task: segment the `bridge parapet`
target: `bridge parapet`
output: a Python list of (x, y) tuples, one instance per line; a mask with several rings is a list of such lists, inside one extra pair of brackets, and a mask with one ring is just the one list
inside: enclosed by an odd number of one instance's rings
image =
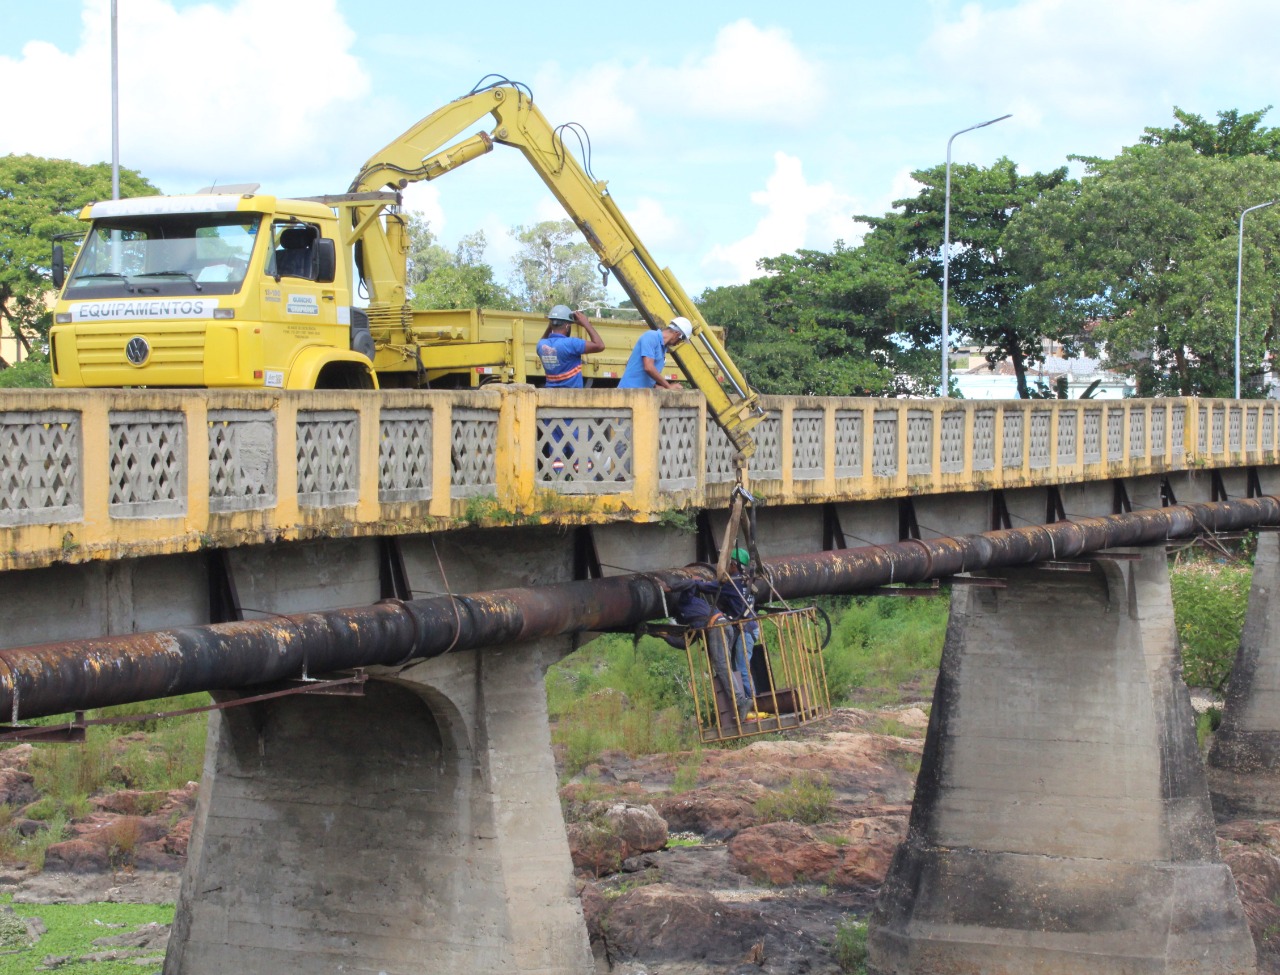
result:
[[(735, 482), (732, 449), (696, 394), (608, 390), (571, 391), (499, 386), (477, 391), (294, 392), (240, 391), (29, 391), (0, 393), (0, 569), (129, 557), (310, 537), (402, 534), (478, 525), (660, 521), (681, 509), (724, 506)], [(1181, 399), (1102, 401), (992, 401), (763, 397), (768, 416), (756, 429), (757, 452), (751, 463), (752, 490), (771, 503), (793, 504), (999, 489), (1280, 462), (1280, 402)]]

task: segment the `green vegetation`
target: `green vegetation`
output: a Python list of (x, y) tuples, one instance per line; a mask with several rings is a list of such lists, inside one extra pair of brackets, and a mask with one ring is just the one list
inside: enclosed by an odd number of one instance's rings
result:
[(812, 825), (823, 822), (830, 816), (834, 797), (834, 791), (825, 775), (804, 773), (793, 777), (785, 788), (767, 793), (756, 801), (754, 810), (762, 823), (789, 821), (807, 825)]
[(1229, 678), (1245, 617), (1253, 567), (1242, 562), (1222, 563), (1199, 559), (1178, 565), (1171, 570), (1171, 578), (1176, 624), (1182, 648), (1185, 681), (1189, 686), (1210, 688), (1221, 691)]
[[(174, 905), (96, 903), (85, 905), (45, 905), (23, 904), (12, 905), (19, 917), (39, 917), (46, 927), (46, 933), (33, 946), (16, 950), (18, 942), (9, 940), (9, 935), (22, 935), (11, 922), (2, 931), (6, 939), (0, 951), (0, 975), (34, 975), (50, 970), (43, 962), (48, 956), (77, 958), (111, 949), (93, 944), (96, 939), (127, 933), (149, 923), (171, 924), (174, 916)], [(131, 975), (158, 970), (159, 962), (150, 967), (141, 967), (135, 958), (112, 961), (82, 962), (73, 961), (57, 966), (57, 971), (71, 975)], [(157, 951), (140, 957), (158, 958), (162, 953)], [(0, 904), (10, 904), (11, 898), (5, 895)]]
[(867, 937), (868, 931), (866, 921), (847, 917), (837, 928), (834, 950), (835, 959), (841, 971), (850, 975), (864, 975), (867, 955)]
[[(64, 839), (68, 822), (91, 812), (90, 796), (125, 789), (162, 793), (199, 780), (202, 768), (207, 722), (205, 713), (164, 720), (148, 719), (135, 723), (89, 726), (84, 745), (42, 746), (34, 750), (28, 767), (40, 799), (22, 810), (23, 818), (42, 821), (46, 827), (30, 836), (23, 836), (12, 826), (18, 809), (0, 804), (0, 859), (42, 867), (46, 848)], [(201, 706), (210, 702), (207, 694), (194, 694), (181, 697), (127, 705), (90, 712), (89, 717), (136, 715)], [(113, 838), (121, 866), (127, 867), (135, 840), (123, 833)], [(141, 797), (137, 813), (142, 816), (155, 812), (163, 802), (163, 795)], [(65, 715), (40, 720), (40, 724), (56, 725), (68, 721)]]
[(0, 389), (11, 388), (50, 388), (52, 384), (50, 366), (46, 358), (34, 353), (30, 358), (0, 370)]
[(949, 604), (944, 597), (858, 597), (826, 607), (833, 621), (832, 640), (823, 653), (832, 705), (874, 706), (899, 703), (905, 699), (930, 699), (933, 682), (940, 662)]
[(692, 748), (697, 740), (692, 721), (692, 701), (688, 692), (688, 667), (685, 653), (649, 636), (634, 645), (629, 637), (614, 634), (601, 637), (549, 670), (546, 678), (549, 714), (556, 723), (551, 739), (565, 750), (565, 774), (574, 776), (606, 751), (618, 750), (630, 755), (683, 751)]

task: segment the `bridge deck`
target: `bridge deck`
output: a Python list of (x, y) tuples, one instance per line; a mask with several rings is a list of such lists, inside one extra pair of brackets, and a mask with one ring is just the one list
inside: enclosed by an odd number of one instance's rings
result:
[[(607, 390), (564, 391), (505, 385), (478, 391), (309, 392), (225, 391), (29, 391), (0, 393), (0, 570), (316, 537), (402, 534), (480, 525), (662, 521), (682, 509), (724, 506), (734, 482), (732, 450), (697, 394)], [(750, 470), (752, 490), (773, 504), (851, 501), (1020, 487), (1280, 463), (1280, 402), (1179, 399), (1104, 401), (981, 401), (763, 397), (769, 417), (756, 428), (757, 451)]]

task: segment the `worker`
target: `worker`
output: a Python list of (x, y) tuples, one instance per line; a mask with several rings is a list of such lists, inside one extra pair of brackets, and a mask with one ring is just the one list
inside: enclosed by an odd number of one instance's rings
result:
[[(716, 606), (721, 588), (719, 583), (690, 579), (676, 583), (668, 589), (674, 597), (670, 608), (672, 617), (679, 625), (704, 631), (707, 651), (713, 676), (727, 698), (734, 702), (740, 723), (760, 718), (753, 710), (752, 698), (744, 691), (739, 674), (732, 665), (731, 637), (733, 632), (724, 615)], [(668, 638), (675, 646), (676, 640)]]
[[(585, 314), (580, 311), (571, 311), (566, 305), (556, 304), (548, 314), (548, 325), (536, 348), (545, 372), (547, 388), (583, 388), (581, 359), (583, 355), (604, 351), (605, 344)], [(569, 333), (572, 322), (577, 322), (587, 333), (588, 339), (572, 337)]]
[(732, 663), (742, 685), (745, 695), (754, 700), (756, 693), (751, 672), (751, 664), (754, 648), (759, 639), (760, 627), (755, 610), (755, 599), (750, 569), (750, 555), (745, 549), (738, 547), (730, 553), (729, 578), (721, 589), (716, 605), (733, 623)]
[(617, 388), (652, 388), (656, 385), (665, 389), (679, 389), (678, 385), (666, 379), (662, 374), (667, 349), (691, 338), (692, 334), (692, 325), (686, 317), (676, 317), (660, 331), (652, 330), (644, 333), (636, 343)]

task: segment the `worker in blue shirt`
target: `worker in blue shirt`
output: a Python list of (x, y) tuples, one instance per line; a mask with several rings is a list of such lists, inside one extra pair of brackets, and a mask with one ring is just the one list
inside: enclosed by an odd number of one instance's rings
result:
[[(571, 311), (566, 305), (557, 304), (548, 312), (548, 326), (536, 348), (544, 369), (547, 387), (558, 388), (583, 388), (581, 359), (583, 355), (599, 352), (605, 348), (605, 344), (585, 314), (580, 311)], [(575, 320), (587, 332), (588, 340), (569, 336), (570, 326)]]
[(667, 349), (691, 338), (692, 334), (692, 325), (686, 317), (676, 317), (660, 331), (652, 330), (644, 333), (636, 343), (617, 388), (652, 388), (656, 385), (665, 389), (678, 389), (677, 385), (666, 379), (662, 374)]

